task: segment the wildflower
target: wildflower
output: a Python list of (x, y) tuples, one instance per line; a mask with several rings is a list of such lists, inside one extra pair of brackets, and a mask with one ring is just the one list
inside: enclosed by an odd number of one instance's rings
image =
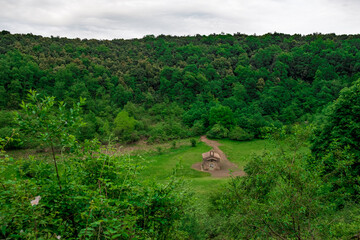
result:
[(58, 239), (61, 239), (61, 236), (60, 235), (55, 237)]
[(31, 200), (31, 205), (34, 206), (34, 205), (38, 205), (41, 198), (41, 196), (39, 196), (35, 197), (35, 198), (32, 202)]

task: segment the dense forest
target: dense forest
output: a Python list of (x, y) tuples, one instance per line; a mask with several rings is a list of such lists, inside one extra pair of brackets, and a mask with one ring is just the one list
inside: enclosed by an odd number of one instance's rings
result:
[(214, 137), (226, 136), (238, 140), (243, 140), (263, 137), (263, 128), (279, 127), (297, 122), (314, 121), (324, 107), (337, 98), (341, 89), (347, 86), (360, 77), (360, 35), (346, 35), (338, 36), (333, 34), (291, 35), (274, 33), (261, 36), (249, 36), (244, 34), (177, 37), (161, 35), (157, 37), (150, 35), (141, 39), (125, 40), (120, 39), (104, 40), (71, 39), (56, 37), (47, 38), (30, 34), (22, 35), (1, 31), (0, 36), (0, 96), (1, 122), (0, 137), (9, 134), (11, 122), (9, 122), (8, 111), (18, 109), (20, 104), (30, 89), (36, 90), (42, 95), (53, 96), (69, 105), (78, 101), (80, 97), (87, 99), (83, 107), (85, 124), (77, 137), (82, 140), (97, 137), (101, 139), (113, 132), (123, 142), (132, 142), (142, 139), (154, 142), (199, 135), (207, 132)]
[[(337, 35), (333, 34), (291, 35), (275, 33), (258, 36), (239, 34), (202, 35), (180, 37), (160, 35), (128, 40), (90, 40), (15, 34), (3, 30), (0, 34), (0, 238), (9, 239), (360, 239), (360, 35)], [(261, 153), (248, 156), (244, 165), (245, 176), (222, 179), (222, 185), (218, 185), (207, 173), (197, 172), (179, 161), (165, 178), (154, 177), (159, 172), (166, 172), (165, 164), (155, 165), (151, 158), (162, 157), (162, 163), (177, 153), (192, 152), (198, 156), (208, 148), (195, 138), (204, 134), (213, 139), (228, 139), (228, 144), (248, 142), (267, 145)], [(141, 139), (150, 144), (172, 141), (172, 150), (163, 150), (143, 156), (118, 154), (114, 144), (134, 143)], [(174, 139), (192, 137), (189, 146), (177, 146)], [(202, 193), (191, 181), (200, 178)]]

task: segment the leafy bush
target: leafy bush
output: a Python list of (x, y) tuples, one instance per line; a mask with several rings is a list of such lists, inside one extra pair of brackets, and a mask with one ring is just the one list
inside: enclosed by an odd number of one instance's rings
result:
[(190, 131), (192, 136), (199, 136), (205, 133), (206, 133), (206, 128), (203, 120), (197, 120), (191, 128)]
[(225, 138), (228, 136), (229, 130), (224, 127), (223, 126), (219, 124), (215, 124), (207, 133), (207, 137), (212, 138), (218, 139)]
[(130, 117), (127, 111), (123, 110), (119, 112), (114, 121), (114, 126), (115, 124), (114, 130), (115, 136), (117, 136), (121, 141), (126, 142), (130, 142), (134, 139), (132, 139), (132, 134), (135, 129), (136, 121), (133, 117)]
[[(16, 126), (14, 123), (14, 116), (13, 112), (9, 111), (0, 111), (0, 138), (2, 138), (4, 139), (11, 136)], [(17, 139), (14, 139), (6, 145), (6, 149), (11, 149), (20, 148), (23, 144), (23, 143), (19, 138), (15, 138)]]
[(227, 106), (218, 105), (214, 107), (213, 106), (210, 110), (209, 119), (210, 126), (214, 125), (215, 124), (220, 124), (226, 127), (227, 128), (231, 128), (234, 124), (235, 120), (234, 119), (234, 115), (231, 109)]
[(104, 149), (97, 140), (86, 140), (80, 145), (68, 131), (80, 121), (76, 116), (80, 106), (69, 110), (61, 102), (57, 104), (52, 97), (39, 98), (36, 92), (31, 92), (29, 96), (30, 103), (22, 103), (23, 110), (18, 116), (18, 122), (22, 130), (35, 131), (37, 138), (44, 144), (50, 146), (66, 146), (72, 150), (70, 154), (63, 153), (61, 159), (52, 151), (52, 160), (31, 158), (17, 160), (10, 158), (3, 153), (3, 149), (8, 140), (0, 138), (0, 178), (1, 182), (0, 195), (0, 238), (5, 239), (83, 239), (175, 239), (186, 234), (176, 228), (184, 213), (184, 207), (189, 197), (183, 186), (183, 181), (179, 180), (174, 176), (166, 182), (146, 181), (139, 177), (146, 162), (135, 160), (128, 156), (120, 156), (107, 154), (116, 150), (110, 148)]
[(197, 143), (198, 142), (194, 139), (190, 139), (190, 142), (192, 147), (196, 147)]
[(183, 138), (181, 137), (186, 137), (187, 133), (186, 131), (180, 123), (176, 122), (168, 121), (170, 122), (160, 123), (152, 127), (149, 133), (150, 136), (148, 141), (151, 143), (154, 142), (162, 142), (174, 139)]
[(240, 141), (244, 141), (251, 140), (254, 138), (254, 134), (252, 134), (248, 132), (240, 127), (237, 126), (230, 131), (228, 135), (229, 139)]
[[(187, 198), (182, 189), (182, 182), (173, 178), (166, 183), (146, 182), (138, 178), (143, 165), (127, 156), (119, 157), (105, 154), (96, 141), (85, 141), (83, 148), (67, 158), (65, 162), (59, 162), (58, 166), (62, 181), (62, 189), (57, 188), (57, 179), (51, 166), (51, 162), (39, 160), (25, 161), (8, 160), (4, 170), (7, 174), (7, 178), (3, 183), (0, 196), (0, 219), (2, 231), (0, 235), (3, 238), (47, 238), (58, 236), (65, 239), (91, 238), (115, 238), (128, 239), (136, 237), (141, 238), (145, 236), (151, 239), (164, 238), (177, 232), (174, 226), (183, 214), (182, 210)], [(31, 203), (37, 195), (41, 197), (37, 204), (33, 205)], [(20, 168), (22, 171), (13, 171)]]

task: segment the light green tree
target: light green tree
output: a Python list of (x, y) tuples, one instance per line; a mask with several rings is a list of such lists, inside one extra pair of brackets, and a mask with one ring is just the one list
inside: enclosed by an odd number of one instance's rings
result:
[(59, 188), (62, 189), (55, 151), (56, 146), (62, 149), (65, 147), (74, 147), (76, 143), (75, 135), (71, 134), (76, 129), (78, 129), (83, 124), (80, 116), (81, 106), (85, 101), (85, 99), (80, 98), (80, 102), (74, 104), (72, 108), (67, 109), (65, 103), (61, 101), (59, 102), (55, 101), (55, 97), (42, 97), (35, 91), (30, 90), (28, 96), (28, 101), (20, 103), (22, 110), (16, 114), (16, 121), (21, 129), (19, 130), (29, 135), (30, 139), (38, 139), (43, 146), (51, 148), (52, 156), (58, 181)]
[(135, 129), (136, 121), (132, 116), (131, 118), (126, 110), (121, 110), (123, 111), (120, 111), (114, 121), (115, 126), (114, 131), (115, 135), (121, 139), (122, 141), (126, 141), (130, 140), (131, 136)]

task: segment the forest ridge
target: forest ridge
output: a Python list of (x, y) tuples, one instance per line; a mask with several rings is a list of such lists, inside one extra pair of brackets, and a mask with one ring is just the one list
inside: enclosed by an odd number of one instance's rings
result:
[(156, 142), (172, 139), (203, 134), (213, 129), (213, 135), (230, 136), (239, 140), (262, 136), (264, 127), (279, 127), (296, 122), (312, 121), (323, 108), (337, 98), (341, 89), (348, 86), (360, 77), (360, 35), (337, 35), (333, 34), (291, 35), (275, 33), (258, 36), (239, 34), (201, 35), (181, 37), (148, 35), (141, 39), (125, 40), (120, 39), (104, 40), (71, 39), (55, 37), (48, 38), (29, 34), (13, 34), (3, 30), (0, 34), (0, 107), (3, 111), (1, 136), (8, 135), (11, 128), (11, 121), (6, 116), (8, 110), (18, 109), (20, 104), (30, 89), (35, 89), (42, 95), (53, 96), (69, 105), (78, 101), (79, 97), (86, 98), (83, 117), (86, 124), (78, 135), (80, 139), (102, 138), (113, 132), (124, 142), (132, 142), (144, 138)]

